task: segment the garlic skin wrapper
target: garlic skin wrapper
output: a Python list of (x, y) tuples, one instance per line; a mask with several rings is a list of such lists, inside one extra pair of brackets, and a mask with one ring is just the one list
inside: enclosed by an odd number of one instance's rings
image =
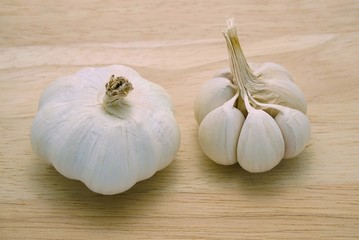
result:
[(83, 69), (73, 75), (61, 78), (53, 82), (43, 93), (40, 99), (38, 112), (33, 121), (31, 132), (31, 142), (34, 152), (51, 163), (65, 177), (82, 181), (91, 190), (97, 193), (108, 195), (120, 193), (129, 189), (137, 182), (148, 178), (171, 163), (179, 149), (180, 141), (180, 132), (173, 113), (173, 107), (170, 97), (162, 87), (143, 78), (135, 71), (128, 67), (120, 65), (115, 65), (104, 67)]
[[(247, 63), (238, 39), (233, 19), (229, 19), (228, 28), (223, 32), (227, 45), (230, 61), (230, 68), (221, 69), (211, 80), (205, 83), (196, 99), (194, 111), (199, 127), (199, 143), (202, 150), (210, 159), (219, 164), (228, 165), (238, 162), (246, 171), (255, 173), (269, 171), (279, 164), (282, 159), (293, 158), (303, 151), (309, 142), (311, 129), (309, 119), (305, 114), (307, 110), (307, 105), (304, 95), (294, 82), (288, 71), (279, 64), (267, 62), (261, 64)], [(225, 82), (227, 89), (231, 89), (224, 98), (221, 94), (223, 87), (216, 89), (215, 85), (221, 86), (221, 82)], [(212, 87), (210, 91), (202, 90), (208, 87), (210, 81)], [(243, 114), (234, 114), (237, 110)], [(199, 109), (206, 109), (199, 114)], [(231, 101), (226, 100), (232, 96)], [(202, 119), (197, 119), (200, 114)], [(222, 79), (216, 83), (216, 79)], [(232, 100), (236, 97), (236, 103)], [(222, 96), (216, 98), (213, 96)], [(238, 117), (240, 115), (244, 118)]]

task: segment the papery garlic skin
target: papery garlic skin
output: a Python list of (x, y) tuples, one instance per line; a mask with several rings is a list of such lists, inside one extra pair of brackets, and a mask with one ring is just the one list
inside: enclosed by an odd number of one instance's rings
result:
[[(296, 109), (304, 113), (308, 112), (307, 111), (307, 104), (304, 95), (297, 85), (294, 83), (292, 78), (288, 71), (282, 66), (278, 64), (270, 62), (259, 63), (248, 63), (248, 64), (254, 76), (259, 76), (251, 81), (245, 82), (248, 89), (251, 93), (253, 97), (257, 100), (261, 102), (280, 105), (285, 106)], [(232, 81), (233, 77), (230, 68), (223, 68), (215, 75), (219, 77), (224, 77)]]
[(282, 134), (277, 124), (271, 116), (262, 110), (253, 109), (248, 115), (243, 125), (239, 138), (237, 150), (238, 162), (243, 168), (249, 172), (255, 173), (268, 171), (275, 167), (282, 159), (284, 155), (285, 147)]
[(276, 63), (271, 62), (255, 63), (250, 62), (248, 63), (255, 76), (261, 76), (262, 79), (279, 79), (288, 80), (293, 82), (293, 80), (289, 72), (282, 66)]
[(236, 91), (233, 87), (233, 85), (229, 79), (222, 77), (214, 77), (203, 84), (195, 100), (194, 107), (194, 111), (196, 120), (198, 124), (200, 123), (207, 114), (216, 108), (222, 105), (229, 100), (234, 96)]
[(300, 89), (289, 79), (263, 79), (259, 78), (258, 81), (262, 81), (266, 85), (254, 87), (251, 91), (252, 95), (256, 100), (267, 103), (276, 104), (296, 109), (306, 114), (307, 108), (307, 104), (304, 96)]
[[(107, 195), (120, 193), (129, 189), (137, 182), (148, 178), (171, 163), (179, 149), (180, 139), (180, 133), (179, 128), (174, 117), (172, 101), (164, 89), (158, 85), (144, 79), (132, 69), (121, 65), (115, 65), (101, 68), (86, 68), (73, 75), (59, 79), (53, 83), (45, 90), (40, 99), (38, 112), (33, 122), (31, 133), (31, 142), (34, 152), (51, 163), (61, 174), (69, 178), (82, 181), (94, 192)], [(123, 100), (117, 116), (106, 111), (103, 105), (103, 98), (105, 94), (105, 85), (111, 75), (123, 76), (131, 82), (134, 90), (129, 93)]]
[[(248, 62), (248, 64), (253, 73), (257, 76), (262, 75), (260, 76), (264, 79), (287, 79), (291, 81), (293, 81), (293, 80), (289, 72), (282, 66), (276, 63), (270, 62), (256, 63), (252, 62)], [(230, 68), (228, 67), (226, 68), (220, 69), (215, 75), (215, 77), (224, 77), (232, 81), (233, 81), (233, 75)]]
[(307, 104), (304, 95), (297, 85), (293, 81), (289, 73), (285, 68), (278, 64), (269, 62), (258, 64), (249, 64), (251, 71), (255, 77), (248, 81), (243, 81), (246, 88), (251, 94), (253, 98), (260, 102), (272, 104), (276, 104), (296, 109), (306, 114), (307, 108)]
[(233, 107), (234, 101), (237, 99), (238, 95), (223, 105), (210, 112), (203, 120), (199, 127), (198, 133), (200, 146), (202, 150), (210, 159), (219, 164), (226, 165), (231, 165), (237, 162), (237, 154), (236, 150), (240, 131), (244, 122), (244, 116), (239, 110)]
[(280, 108), (284, 110), (279, 112), (275, 118), (275, 120), (282, 132), (285, 143), (285, 148), (284, 159), (292, 158), (296, 156), (303, 151), (303, 150), (307, 145), (309, 143), (311, 131), (311, 125), (309, 120), (307, 116), (301, 112), (295, 109), (287, 108)]

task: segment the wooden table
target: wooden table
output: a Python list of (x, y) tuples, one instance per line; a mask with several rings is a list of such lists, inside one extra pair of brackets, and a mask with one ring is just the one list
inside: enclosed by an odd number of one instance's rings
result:
[[(0, 98), (1, 106), (0, 129), (0, 239), (264, 239), (359, 239), (359, 233), (359, 53), (359, 1), (213, 1), (209, 0), (187, 1), (88, 1), (80, 0), (44, 1), (2, 0), (0, 14)], [(111, 64), (124, 64), (132, 67), (148, 79), (163, 86), (172, 95), (182, 136), (180, 149), (173, 163), (150, 179), (139, 183), (125, 193), (112, 196), (102, 196), (89, 191), (81, 182), (66, 179), (32, 153), (29, 135), (32, 120), (36, 113), (39, 96), (49, 83), (58, 77), (71, 74), (86, 66), (101, 66)], [(272, 171), (261, 174), (249, 174), (238, 166), (220, 166), (211, 161), (200, 151), (197, 135), (197, 127), (192, 108), (195, 97), (201, 85), (219, 69), (228, 66), (228, 56), (222, 32), (226, 19), (233, 16), (236, 20), (240, 39), (248, 60), (256, 62), (269, 61), (280, 63), (288, 69), (308, 100), (308, 115), (312, 123), (312, 134), (309, 146), (295, 159), (283, 161)]]

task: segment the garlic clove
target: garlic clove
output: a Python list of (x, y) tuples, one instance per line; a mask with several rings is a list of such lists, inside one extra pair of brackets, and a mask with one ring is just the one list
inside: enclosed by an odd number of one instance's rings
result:
[(237, 162), (237, 157), (236, 148), (239, 136), (244, 120), (243, 114), (237, 109), (233, 105), (238, 96), (237, 94), (232, 99), (224, 104), (224, 105), (217, 108), (212, 111), (204, 118), (199, 127), (199, 142), (202, 150), (210, 159), (219, 164), (224, 165), (231, 165)]
[[(256, 81), (262, 84), (248, 84), (247, 86), (253, 98), (260, 102), (271, 104), (275, 104), (284, 106), (299, 110), (305, 114), (307, 110), (307, 104), (304, 95), (301, 91), (292, 81), (279, 79), (263, 79), (261, 80), (259, 79)], [(270, 115), (275, 116), (275, 113)]]
[(249, 63), (249, 65), (251, 69), (256, 76), (261, 76), (262, 79), (277, 79), (288, 80), (293, 82), (293, 80), (289, 72), (282, 66), (278, 64), (271, 62), (263, 62), (265, 63), (257, 64)]
[(255, 76), (259, 77), (254, 81), (260, 84), (250, 84), (246, 85), (249, 86), (253, 97), (259, 101), (266, 103), (272, 104), (276, 104), (285, 106), (296, 109), (306, 114), (307, 108), (307, 104), (303, 93), (293, 81), (292, 77), (286, 69), (280, 65), (275, 63), (269, 62), (265, 62), (260, 64), (256, 64), (250, 63), (249, 65)]
[(222, 105), (229, 100), (234, 96), (236, 91), (233, 87), (231, 81), (223, 77), (216, 77), (211, 79), (204, 83), (201, 88), (194, 103), (194, 111), (196, 120), (198, 124), (202, 122), (203, 118), (210, 112), (216, 108)]
[(275, 118), (275, 120), (282, 132), (285, 144), (285, 148), (284, 159), (292, 158), (298, 155), (306, 146), (309, 143), (311, 130), (311, 125), (309, 120), (307, 116), (300, 111), (295, 109), (287, 108), (282, 107), (283, 110), (279, 112)]
[(266, 102), (267, 103), (272, 103), (296, 109), (304, 113), (308, 112), (307, 111), (307, 104), (304, 95), (297, 85), (296, 85), (291, 81), (287, 80), (275, 79), (267, 79), (265, 82), (274, 93), (275, 95), (271, 100)]
[(246, 170), (254, 173), (267, 171), (275, 167), (280, 162), (284, 155), (285, 147), (283, 137), (280, 129), (272, 117), (262, 110), (253, 109), (249, 113), (243, 125), (239, 138), (237, 149), (237, 155), (239, 164)]

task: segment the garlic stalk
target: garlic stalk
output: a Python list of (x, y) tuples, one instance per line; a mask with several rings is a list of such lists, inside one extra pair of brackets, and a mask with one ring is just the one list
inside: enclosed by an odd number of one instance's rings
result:
[[(232, 60), (238, 63), (236, 69), (240, 69), (239, 75), (245, 88), (251, 93), (252, 97), (260, 102), (272, 103), (285, 106), (299, 110), (306, 114), (307, 108), (305, 99), (303, 94), (297, 86), (293, 82), (290, 76), (284, 68), (277, 64), (269, 63), (253, 65), (253, 72), (247, 62), (238, 39), (233, 19), (229, 19), (227, 23), (228, 24), (228, 28), (224, 35), (227, 42), (233, 47), (234, 55)], [(232, 73), (235, 75), (234, 69), (231, 68)]]
[(117, 77), (114, 76), (116, 75), (112, 75), (109, 80), (109, 82), (105, 84), (106, 92), (103, 98), (103, 105), (107, 112), (111, 114), (121, 118), (121, 113), (122, 113), (121, 109), (125, 108), (125, 104), (124, 99), (133, 88), (132, 84), (125, 78), (121, 76)]
[(39, 110), (34, 119), (31, 130), (31, 142), (34, 152), (51, 163), (65, 177), (82, 181), (91, 190), (97, 193), (109, 195), (124, 192), (133, 186), (136, 182), (146, 179), (167, 166), (172, 162), (179, 148), (180, 140), (180, 132), (174, 116), (172, 102), (166, 91), (161, 87), (143, 78), (133, 69), (120, 65), (115, 65), (99, 68), (85, 68), (72, 75), (61, 78), (53, 82), (42, 94), (39, 104)]
[[(270, 170), (280, 162), (284, 155), (284, 141), (280, 129), (272, 117), (262, 110), (257, 110), (251, 106), (248, 97), (246, 86), (244, 83), (247, 79), (255, 77), (251, 71), (245, 59), (240, 57), (243, 55), (238, 55), (238, 52), (242, 52), (239, 46), (238, 38), (231, 37), (230, 34), (225, 33), (224, 35), (227, 41), (227, 45), (230, 59), (230, 65), (234, 80), (239, 87), (241, 95), (248, 113), (240, 133), (237, 148), (238, 163), (245, 169), (250, 172), (262, 172)], [(229, 23), (230, 30), (233, 30), (231, 20)]]

